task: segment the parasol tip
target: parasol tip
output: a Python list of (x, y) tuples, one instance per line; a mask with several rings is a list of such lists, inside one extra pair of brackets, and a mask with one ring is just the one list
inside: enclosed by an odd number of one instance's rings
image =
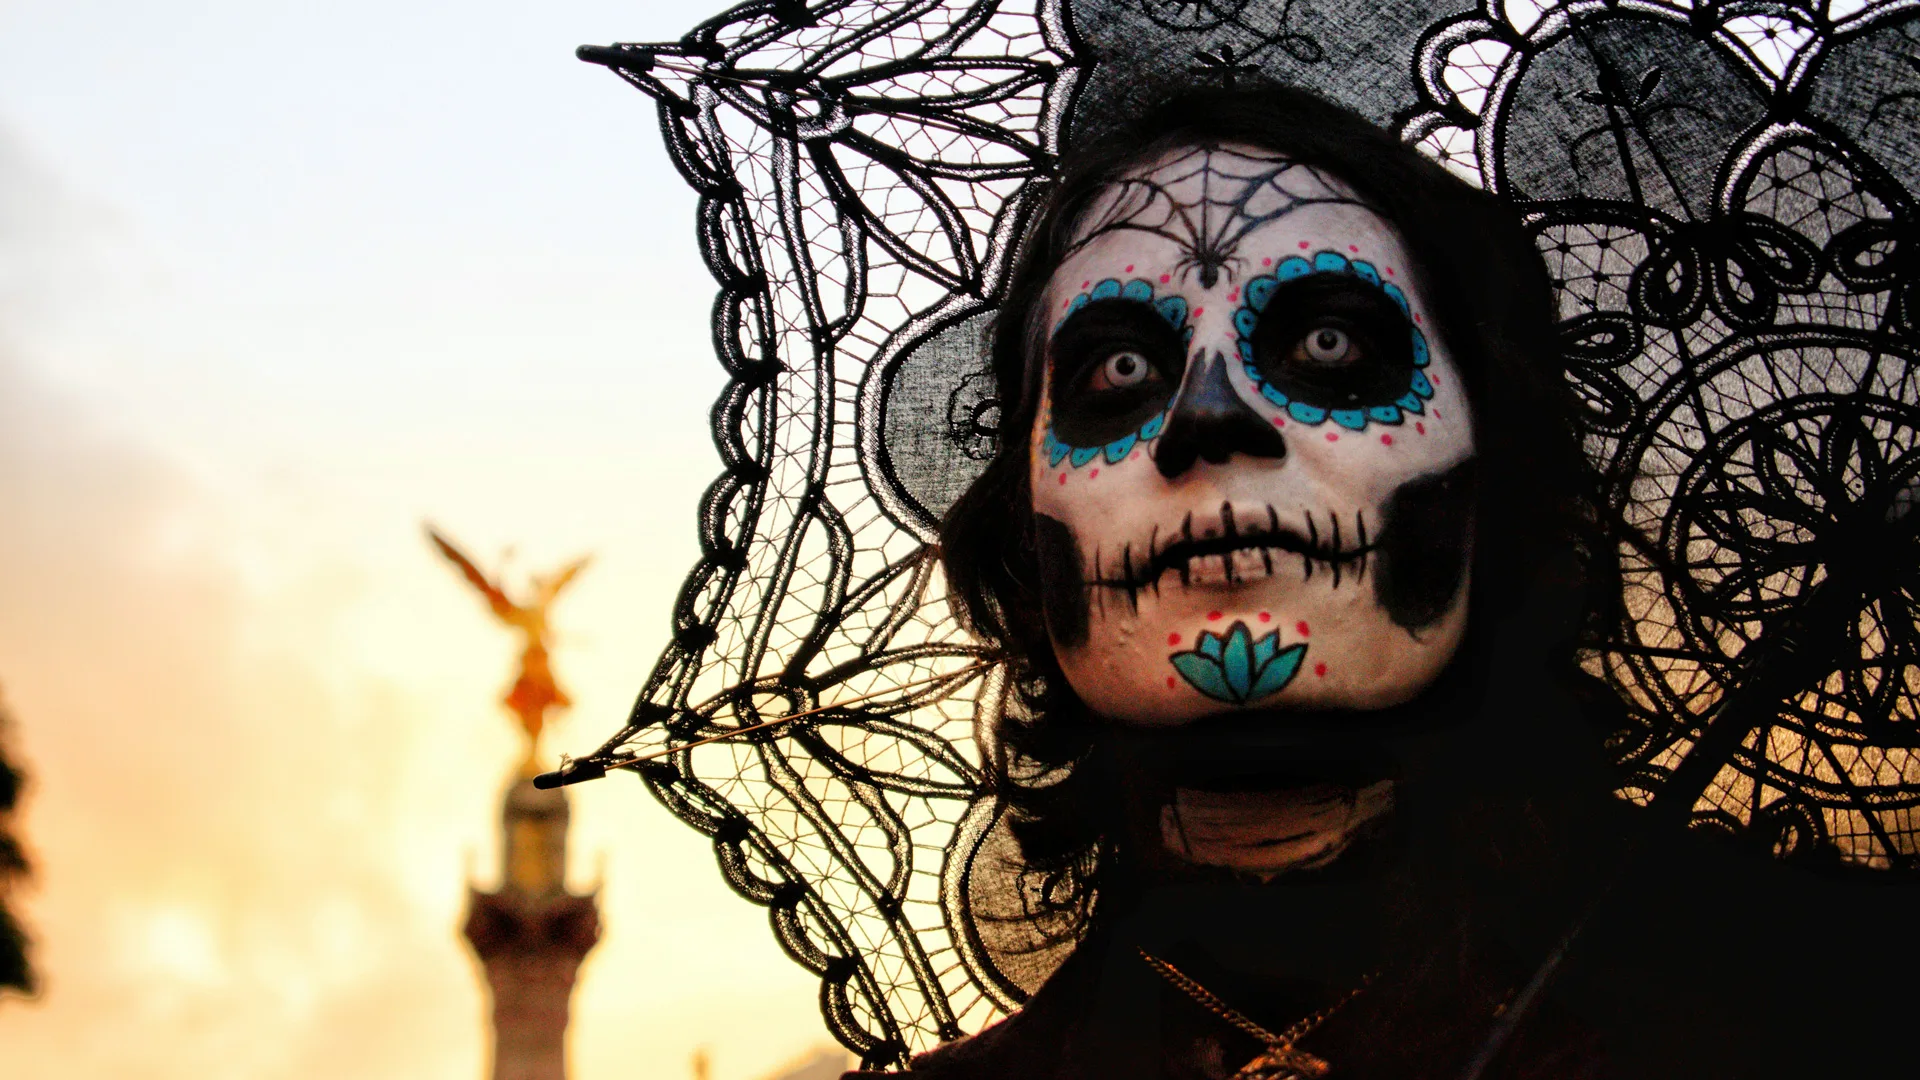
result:
[(536, 775), (533, 779), (534, 788), (545, 790), (567, 786), (586, 781), (602, 778), (606, 773), (606, 767), (600, 763), (585, 761), (567, 761), (557, 770)]
[(576, 57), (582, 61), (597, 64), (618, 70), (640, 73), (650, 70), (654, 62), (653, 54), (647, 50), (624, 49), (617, 46), (581, 45), (575, 49)]

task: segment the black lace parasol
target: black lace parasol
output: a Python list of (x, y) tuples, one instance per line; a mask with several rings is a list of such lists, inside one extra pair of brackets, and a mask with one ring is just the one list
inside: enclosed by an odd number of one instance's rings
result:
[(1895, 873), (1920, 869), (1920, 624), (1920, 513), (1920, 31), (1913, 0), (1726, 2), (1488, 0), (1482, 7), (1403, 0), (750, 0), (668, 44), (582, 48), (654, 98), (672, 159), (700, 195), (699, 237), (720, 291), (713, 310), (715, 350), (732, 379), (712, 414), (725, 468), (700, 507), (702, 554), (675, 607), (675, 634), (626, 726), (600, 749), (543, 780), (561, 784), (633, 767), (677, 816), (712, 836), (729, 883), (768, 909), (783, 947), (820, 977), (828, 1025), (870, 1065), (888, 1065), (1016, 1007), (1059, 959), (1033, 931), (983, 784), (982, 745), (1007, 697), (1004, 676), (955, 625), (930, 543), (938, 517), (990, 458), (997, 432), (983, 333), (1035, 189), (1061, 146), (1126, 114), (1170, 77), (1228, 82), (1251, 72), (1310, 87), (1398, 132), (1464, 176), (1519, 203), (1559, 285), (1565, 343), (1626, 576), (1621, 606), (1584, 653), (1587, 668), (1619, 690), (1631, 721), (1613, 748), (1631, 778), (1622, 795), (1800, 856)]

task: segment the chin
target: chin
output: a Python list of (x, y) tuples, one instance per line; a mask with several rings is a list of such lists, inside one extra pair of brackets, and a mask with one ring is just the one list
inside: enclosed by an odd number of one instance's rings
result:
[(1413, 629), (1398, 624), (1374, 598), (1363, 573), (1347, 574), (1338, 584), (1324, 572), (1317, 581), (1287, 574), (1225, 586), (1195, 582), (1124, 596), (1094, 598), (1085, 639), (1070, 647), (1055, 641), (1056, 655), (1067, 680), (1090, 709), (1108, 719), (1139, 726), (1175, 726), (1226, 713), (1385, 709), (1410, 701), (1432, 684), (1452, 659), (1465, 633), (1467, 584), (1463, 581), (1450, 606), (1434, 620)]

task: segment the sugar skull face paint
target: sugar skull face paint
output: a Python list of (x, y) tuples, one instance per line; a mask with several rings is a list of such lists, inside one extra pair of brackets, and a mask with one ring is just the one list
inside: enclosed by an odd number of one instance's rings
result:
[(1255, 149), (1180, 149), (1113, 184), (1084, 218), (1073, 248), (1049, 280), (1040, 407), (1032, 437), (1034, 507), (1049, 634), (1068, 680), (1093, 709), (1118, 720), (1155, 725), (1245, 707), (1383, 707), (1417, 695), (1451, 659), (1465, 626), (1473, 514), (1473, 425), (1451, 355), (1433, 333), (1397, 232), (1336, 177)]

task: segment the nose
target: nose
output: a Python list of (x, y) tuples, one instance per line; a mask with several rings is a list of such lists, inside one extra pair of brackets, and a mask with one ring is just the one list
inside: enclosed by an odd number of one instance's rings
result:
[(1220, 351), (1214, 350), (1197, 357), (1186, 381), (1174, 401), (1155, 451), (1156, 466), (1165, 478), (1172, 479), (1188, 471), (1199, 459), (1222, 465), (1235, 453), (1278, 460), (1287, 454), (1286, 442), (1278, 430), (1246, 404), (1228, 379), (1226, 359)]

